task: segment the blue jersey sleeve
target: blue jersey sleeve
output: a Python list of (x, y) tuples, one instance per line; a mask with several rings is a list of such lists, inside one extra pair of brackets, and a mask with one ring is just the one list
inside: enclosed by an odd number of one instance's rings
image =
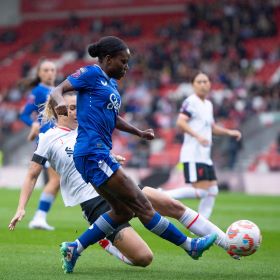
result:
[(31, 117), (32, 113), (38, 111), (38, 107), (35, 103), (35, 100), (36, 98), (32, 91), (32, 93), (28, 96), (28, 98), (27, 102), (25, 106), (21, 112), (19, 116), (19, 119), (23, 122), (28, 126), (31, 126), (33, 122), (33, 120)]
[(47, 94), (46, 96), (44, 89), (43, 91), (38, 87), (33, 90), (33, 93), (35, 97), (34, 101), (34, 105), (38, 106), (37, 107), (37, 110), (39, 110), (39, 107), (43, 105), (47, 100)]
[(83, 89), (88, 89), (93, 88), (96, 82), (97, 72), (95, 68), (96, 67), (89, 66), (78, 69), (74, 74), (73, 74), (67, 77), (68, 80), (71, 84), (75, 90), (79, 91)]

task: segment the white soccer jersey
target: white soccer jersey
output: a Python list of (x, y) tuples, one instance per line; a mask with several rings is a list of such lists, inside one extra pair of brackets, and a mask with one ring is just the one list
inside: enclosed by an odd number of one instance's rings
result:
[(77, 130), (72, 130), (65, 128), (57, 127), (50, 129), (46, 132), (39, 135), (39, 144), (34, 154), (33, 161), (38, 162), (34, 158), (39, 158), (42, 160), (48, 160), (51, 166), (60, 176), (60, 189), (65, 206), (74, 206), (88, 200), (98, 196), (92, 185), (86, 183), (82, 178), (80, 174), (76, 169), (73, 159), (73, 152), (77, 134)]
[(180, 162), (187, 162), (204, 163), (209, 165), (213, 164), (211, 157), (212, 133), (212, 125), (214, 122), (213, 112), (213, 108), (212, 103), (208, 100), (203, 100), (199, 98), (196, 94), (194, 94), (185, 99), (179, 112), (185, 114), (190, 118), (188, 122), (189, 126), (196, 132), (200, 135), (205, 138), (209, 141), (210, 145), (206, 147), (200, 144), (195, 138), (185, 132), (184, 137), (184, 141), (181, 149), (180, 158)]

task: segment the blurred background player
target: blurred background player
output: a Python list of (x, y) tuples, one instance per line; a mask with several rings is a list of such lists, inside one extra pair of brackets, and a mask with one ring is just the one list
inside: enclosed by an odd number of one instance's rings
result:
[[(28, 137), (29, 141), (38, 140), (39, 133), (44, 133), (54, 125), (50, 122), (42, 124), (42, 117), (40, 114), (52, 88), (54, 87), (56, 76), (56, 66), (51, 60), (43, 60), (38, 63), (36, 75), (35, 79), (29, 83), (33, 88), (20, 115), (20, 119), (27, 125), (31, 127)], [(41, 195), (35, 215), (29, 224), (29, 229), (35, 229), (54, 230), (54, 228), (47, 223), (47, 215), (51, 207), (59, 188), (59, 177), (55, 171), (46, 162), (47, 174), (46, 184)]]
[(197, 72), (192, 79), (192, 85), (195, 93), (185, 99), (181, 107), (179, 115), (176, 124), (184, 134), (184, 141), (181, 149), (180, 160), (184, 165), (184, 170), (185, 182), (193, 185), (171, 190), (166, 192), (174, 198), (196, 198), (200, 199), (198, 210), (205, 218), (209, 218), (212, 212), (215, 203), (215, 199), (219, 191), (215, 171), (211, 157), (212, 135), (225, 135), (234, 137), (238, 140), (242, 139), (240, 131), (223, 128), (215, 123), (213, 113), (213, 104), (206, 98), (211, 88), (211, 84), (208, 76), (201, 72)]

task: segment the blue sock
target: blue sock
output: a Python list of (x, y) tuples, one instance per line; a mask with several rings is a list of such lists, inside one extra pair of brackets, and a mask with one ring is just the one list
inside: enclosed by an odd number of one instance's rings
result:
[(182, 245), (187, 239), (187, 237), (165, 218), (160, 215), (160, 214), (156, 212), (151, 220), (148, 224), (144, 225), (147, 229), (156, 234), (164, 239), (165, 239), (178, 246)]
[(106, 213), (102, 215), (82, 234), (78, 239), (80, 242), (84, 249), (93, 244), (97, 242), (101, 239), (111, 234), (115, 229), (118, 225), (113, 221), (107, 213)]
[(49, 193), (42, 192), (42, 194), (41, 194), (39, 203), (37, 211), (38, 210), (40, 210), (47, 213), (50, 209), (54, 201), (55, 197), (53, 194), (49, 194)]

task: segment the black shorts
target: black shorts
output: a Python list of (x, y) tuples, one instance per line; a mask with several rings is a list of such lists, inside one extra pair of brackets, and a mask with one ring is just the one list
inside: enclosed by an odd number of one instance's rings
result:
[(206, 180), (209, 181), (215, 180), (217, 179), (216, 177), (215, 170), (213, 165), (208, 165), (204, 163), (191, 163), (188, 162), (184, 163), (184, 170), (185, 182), (188, 183), (192, 183)]
[[(85, 218), (89, 223), (89, 224), (93, 224), (97, 219), (98, 217), (111, 209), (110, 205), (108, 203), (103, 197), (99, 196), (84, 202), (80, 204)], [(125, 223), (117, 227), (117, 228), (112, 234), (106, 237), (108, 239), (113, 243), (116, 236), (118, 232), (122, 230), (123, 228), (130, 227), (130, 223)]]

